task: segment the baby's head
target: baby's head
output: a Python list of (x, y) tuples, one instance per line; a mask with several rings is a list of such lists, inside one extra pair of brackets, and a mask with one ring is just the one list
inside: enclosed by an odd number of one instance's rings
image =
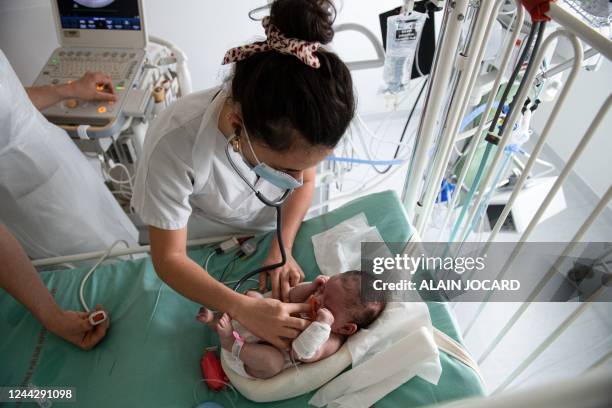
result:
[(374, 321), (380, 314), (384, 310), (385, 302), (363, 302), (361, 298), (361, 271), (350, 271), (335, 275), (328, 280), (324, 285), (320, 287), (314, 295), (317, 300), (319, 305), (328, 309), (334, 317), (334, 322), (331, 327), (332, 332), (343, 335), (349, 336), (356, 332), (358, 329), (366, 327)]

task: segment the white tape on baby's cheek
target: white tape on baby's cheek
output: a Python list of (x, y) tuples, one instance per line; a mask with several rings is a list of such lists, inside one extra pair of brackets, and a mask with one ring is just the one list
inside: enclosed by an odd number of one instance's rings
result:
[(299, 359), (311, 359), (320, 348), (328, 339), (331, 332), (331, 328), (328, 324), (314, 321), (293, 341), (292, 346), (293, 351), (295, 352)]

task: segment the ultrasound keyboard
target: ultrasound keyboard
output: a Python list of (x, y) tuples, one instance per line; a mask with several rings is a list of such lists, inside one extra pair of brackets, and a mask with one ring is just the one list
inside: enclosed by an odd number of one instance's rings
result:
[(123, 105), (129, 91), (141, 70), (145, 55), (145, 50), (125, 49), (73, 49), (59, 48), (52, 54), (34, 83), (34, 86), (53, 85), (70, 82), (80, 78), (88, 71), (92, 72), (99, 71), (111, 77), (118, 99), (114, 102), (106, 102), (100, 101), (90, 102), (73, 99), (64, 101), (42, 111), (49, 121), (58, 124), (67, 125), (71, 124), (78, 125), (84, 124), (96, 126), (105, 126), (121, 114)]

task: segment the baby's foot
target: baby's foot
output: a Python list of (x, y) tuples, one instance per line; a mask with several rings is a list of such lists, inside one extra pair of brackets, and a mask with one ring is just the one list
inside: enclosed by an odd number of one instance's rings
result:
[(197, 316), (196, 315), (196, 320), (204, 324), (208, 324), (211, 329), (215, 329), (216, 325), (216, 321), (214, 320), (215, 316), (213, 312), (205, 307), (201, 307)]
[(216, 326), (216, 330), (219, 337), (222, 348), (226, 350), (231, 352), (233, 344), (235, 339), (233, 335), (233, 328), (230, 317), (224, 313), (218, 321)]

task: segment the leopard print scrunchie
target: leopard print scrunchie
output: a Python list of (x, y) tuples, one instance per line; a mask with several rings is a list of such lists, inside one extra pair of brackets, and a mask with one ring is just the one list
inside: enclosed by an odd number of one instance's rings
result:
[(320, 64), (319, 60), (315, 53), (320, 47), (320, 42), (310, 42), (294, 38), (289, 38), (284, 36), (277, 27), (270, 23), (270, 17), (266, 16), (261, 22), (266, 32), (267, 40), (233, 48), (227, 51), (223, 60), (223, 65), (234, 62), (243, 60), (256, 53), (272, 50), (285, 54), (292, 55), (296, 57), (306, 64), (314, 68), (319, 68)]

